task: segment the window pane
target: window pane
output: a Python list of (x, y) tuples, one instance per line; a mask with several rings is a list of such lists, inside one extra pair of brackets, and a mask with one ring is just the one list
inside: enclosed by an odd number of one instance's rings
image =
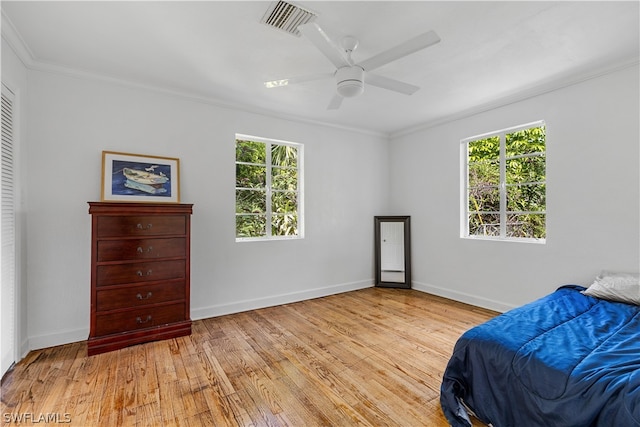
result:
[(527, 129), (511, 133), (506, 135), (505, 147), (506, 151), (506, 156), (509, 157), (525, 154), (539, 152), (545, 152), (545, 127), (541, 126)]
[(470, 188), (468, 198), (469, 202), (468, 211), (500, 211), (500, 193), (498, 187), (490, 186), (484, 186), (482, 187), (478, 187)]
[(290, 213), (297, 212), (297, 192), (274, 191), (272, 195), (272, 211), (275, 213)]
[(507, 237), (531, 238), (542, 239), (546, 238), (546, 215), (542, 214), (521, 214), (519, 215), (513, 214), (508, 216), (507, 225)]
[(272, 158), (271, 161), (274, 166), (288, 167), (297, 168), (297, 164), (298, 152), (297, 147), (286, 145), (273, 145), (271, 150), (271, 154)]
[(469, 236), (500, 236), (500, 213), (477, 213), (471, 212), (469, 215)]
[(297, 213), (292, 213), (290, 214), (274, 214), (272, 218), (272, 235), (277, 236), (294, 236), (298, 234)]
[(266, 212), (267, 203), (266, 198), (266, 192), (263, 190), (248, 190), (236, 189), (236, 213), (262, 213)]
[(303, 221), (302, 217), (298, 218), (302, 190), (302, 145), (293, 143), (281, 143), (272, 140), (250, 137), (236, 134), (236, 238), (250, 237), (266, 239), (279, 236), (292, 235), (298, 236), (298, 221)]
[(545, 157), (540, 155), (541, 156), (523, 157), (506, 160), (506, 182), (509, 184), (513, 183), (534, 182), (545, 182)]
[(532, 184), (530, 185), (516, 185), (507, 187), (507, 211), (529, 211), (544, 212), (546, 209), (546, 184)]
[[(466, 142), (467, 161), (466, 165), (468, 230), (470, 236), (488, 236), (506, 238), (545, 238), (546, 188), (546, 128), (542, 125), (526, 129), (514, 131), (509, 130), (497, 131), (490, 137)], [(506, 195), (506, 206), (500, 203), (505, 201)]]
[(264, 237), (266, 234), (266, 216), (262, 215), (236, 215), (236, 237)]
[(271, 184), (273, 189), (282, 190), (297, 190), (298, 181), (297, 180), (297, 169), (286, 169), (273, 167), (272, 172), (272, 182)]
[(468, 142), (468, 159), (469, 163), (490, 160), (496, 160), (499, 158), (500, 148), (500, 139), (498, 135), (484, 139), (478, 140)]
[(236, 187), (251, 188), (264, 188), (266, 185), (266, 167), (262, 166), (258, 166), (241, 164), (236, 164)]
[(250, 141), (242, 140), (236, 140), (236, 161), (249, 163), (266, 164), (266, 144), (259, 142)]
[(469, 171), (468, 181), (470, 187), (484, 186), (489, 185), (498, 186), (500, 181), (499, 162), (498, 159), (490, 161), (482, 161), (473, 163), (469, 163), (468, 169)]

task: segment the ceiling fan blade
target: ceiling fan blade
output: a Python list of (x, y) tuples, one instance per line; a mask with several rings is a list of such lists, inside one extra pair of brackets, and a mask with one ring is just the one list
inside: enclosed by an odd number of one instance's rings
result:
[(333, 77), (333, 73), (320, 73), (316, 74), (307, 75), (275, 80), (268, 81), (264, 82), (264, 87), (270, 88), (286, 86), (294, 84), (305, 83), (310, 81), (321, 80), (319, 79), (329, 78)]
[(411, 95), (420, 89), (418, 86), (413, 85), (406, 83), (393, 79), (386, 77), (369, 73), (365, 73), (365, 82), (368, 84), (393, 91), (405, 94), (407, 95)]
[(428, 47), (441, 41), (441, 39), (434, 31), (430, 31), (411, 39), (397, 46), (380, 53), (358, 64), (366, 71), (370, 71), (415, 52)]
[(350, 65), (347, 59), (343, 53), (320, 27), (314, 22), (299, 26), (299, 31), (313, 43), (334, 65), (337, 68), (345, 67)]
[(334, 110), (339, 108), (342, 102), (343, 98), (343, 97), (336, 93), (331, 100), (327, 108), (329, 110)]

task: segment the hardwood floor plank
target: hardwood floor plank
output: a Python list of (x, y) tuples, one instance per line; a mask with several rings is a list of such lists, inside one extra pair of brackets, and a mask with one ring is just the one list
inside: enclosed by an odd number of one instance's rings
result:
[[(193, 322), (193, 335), (134, 346), (89, 357), (85, 341), (31, 352), (2, 379), (2, 425), (12, 425), (4, 414), (16, 416), (54, 413), (70, 417), (72, 426), (274, 426), (448, 426), (439, 404), (440, 381), (456, 340), (464, 331), (492, 317), (497, 313), (412, 290), (370, 288), (362, 290)], [(473, 426), (483, 426), (476, 419)]]

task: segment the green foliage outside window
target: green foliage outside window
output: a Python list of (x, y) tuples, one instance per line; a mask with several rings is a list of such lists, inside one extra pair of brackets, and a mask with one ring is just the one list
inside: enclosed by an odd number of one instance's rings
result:
[[(501, 135), (498, 135), (468, 142), (468, 224), (470, 236), (487, 236), (544, 239), (546, 235), (546, 137), (544, 125)], [(500, 154), (503, 143), (504, 155)]]
[(272, 236), (298, 236), (299, 179), (298, 174), (299, 150), (296, 146), (237, 139), (236, 144), (236, 238), (256, 238)]

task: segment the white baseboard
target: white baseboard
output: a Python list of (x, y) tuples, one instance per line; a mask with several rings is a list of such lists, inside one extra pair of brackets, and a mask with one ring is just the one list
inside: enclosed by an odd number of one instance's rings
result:
[[(196, 320), (285, 304), (373, 287), (373, 279), (339, 284), (331, 286), (272, 296), (241, 301), (225, 304), (196, 308), (192, 308), (191, 313), (192, 320)], [(481, 297), (414, 281), (411, 285), (413, 289), (500, 312), (504, 312), (516, 307), (511, 305)], [(21, 346), (22, 358), (31, 350), (39, 349), (86, 340), (89, 334), (89, 328), (80, 328), (82, 329), (69, 330), (29, 337)]]
[(448, 289), (413, 281), (412, 284), (413, 289), (438, 296), (469, 304), (503, 313), (516, 307), (515, 306), (501, 302), (462, 292), (455, 291)]
[[(66, 344), (86, 340), (89, 335), (89, 328), (83, 328), (79, 329), (56, 332), (49, 334), (34, 336), (29, 337), (26, 348), (29, 350), (23, 354), (25, 354), (29, 351)], [(23, 344), (23, 350), (25, 348)]]
[(316, 298), (327, 296), (360, 289), (368, 288), (373, 286), (373, 279), (341, 284), (325, 287), (266, 297), (240, 301), (231, 303), (191, 309), (191, 316), (193, 320), (197, 320), (256, 309), (264, 308)]
[(20, 346), (20, 350), (19, 354), (20, 356), (20, 360), (26, 356), (31, 349), (29, 346), (29, 340), (30, 339), (26, 338), (21, 342)]
[[(373, 279), (363, 280), (364, 281), (353, 282), (279, 295), (242, 301), (227, 304), (191, 309), (191, 320), (196, 320), (255, 309), (301, 301), (365, 288), (373, 287)], [(21, 344), (21, 354), (23, 359), (29, 351), (87, 340), (89, 333), (89, 328), (80, 328), (82, 329), (68, 330), (30, 337)]]

